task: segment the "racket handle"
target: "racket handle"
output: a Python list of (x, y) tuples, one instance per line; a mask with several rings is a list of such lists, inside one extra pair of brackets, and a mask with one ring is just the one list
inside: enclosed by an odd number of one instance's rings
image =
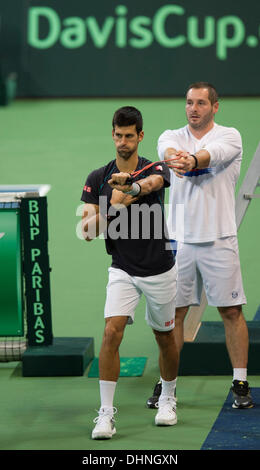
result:
[(131, 177), (127, 178), (127, 181), (126, 179), (125, 184), (130, 185), (133, 183), (134, 179), (134, 178), (130, 176)]

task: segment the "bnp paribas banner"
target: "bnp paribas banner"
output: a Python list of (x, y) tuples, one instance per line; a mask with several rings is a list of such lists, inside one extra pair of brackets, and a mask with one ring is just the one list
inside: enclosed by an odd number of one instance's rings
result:
[[(15, 0), (10, 0), (9, 18), (17, 21), (17, 29), (21, 34), (16, 53), (19, 57), (17, 64), (19, 71), (19, 95), (24, 96), (182, 96), (186, 88), (191, 82), (199, 80), (209, 81), (216, 85), (221, 95), (256, 95), (260, 93), (260, 0), (219, 0), (215, 1), (203, 0), (123, 0), (119, 1), (111, 0), (16, 0), (19, 5), (23, 4), (23, 10), (18, 16), (14, 8)], [(5, 35), (8, 35), (8, 25), (4, 24)]]

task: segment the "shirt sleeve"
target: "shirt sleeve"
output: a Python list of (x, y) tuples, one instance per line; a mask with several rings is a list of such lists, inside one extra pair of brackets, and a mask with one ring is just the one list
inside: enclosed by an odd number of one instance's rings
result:
[(94, 170), (87, 178), (86, 182), (84, 186), (81, 198), (81, 201), (92, 204), (99, 205), (99, 180), (97, 170)]
[(210, 156), (210, 160), (209, 167), (215, 167), (227, 163), (237, 157), (241, 159), (242, 157), (242, 141), (240, 133), (236, 129), (232, 128), (226, 128), (223, 134), (218, 137), (213, 141), (205, 145), (203, 148), (209, 152)]
[(171, 130), (166, 130), (166, 131), (162, 133), (158, 140), (158, 142), (157, 149), (160, 160), (164, 161), (164, 154), (168, 147), (169, 148), (173, 148), (177, 150), (179, 150), (179, 145), (177, 141), (176, 137), (173, 131)]

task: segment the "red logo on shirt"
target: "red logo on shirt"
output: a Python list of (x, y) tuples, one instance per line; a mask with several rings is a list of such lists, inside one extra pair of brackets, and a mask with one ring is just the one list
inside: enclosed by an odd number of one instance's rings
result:
[(84, 186), (84, 191), (89, 192), (91, 192), (92, 188), (88, 186)]
[(173, 324), (174, 320), (173, 319), (170, 321), (165, 322), (165, 326), (167, 327)]
[(161, 165), (158, 165), (154, 168), (157, 170), (158, 170), (162, 171), (163, 169)]

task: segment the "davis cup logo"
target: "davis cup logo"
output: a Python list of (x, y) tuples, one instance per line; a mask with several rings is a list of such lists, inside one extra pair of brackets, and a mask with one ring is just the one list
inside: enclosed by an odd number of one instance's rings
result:
[(5, 233), (3, 232), (4, 233), (0, 233), (0, 239), (4, 237)]

